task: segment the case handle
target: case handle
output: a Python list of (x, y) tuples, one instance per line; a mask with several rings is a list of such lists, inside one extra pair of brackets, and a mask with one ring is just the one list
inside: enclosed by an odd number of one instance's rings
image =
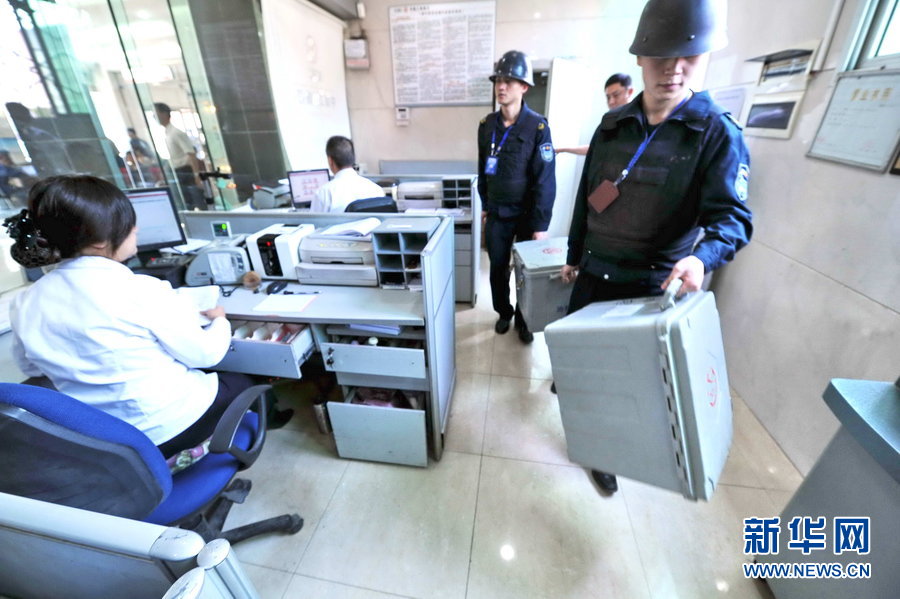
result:
[(676, 295), (683, 285), (683, 281), (680, 279), (675, 279), (670, 282), (659, 303), (660, 310), (663, 311), (674, 307), (676, 302)]

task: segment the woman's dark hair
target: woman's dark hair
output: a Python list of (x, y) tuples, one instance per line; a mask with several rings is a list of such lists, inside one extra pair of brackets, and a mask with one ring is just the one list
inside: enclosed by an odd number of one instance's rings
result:
[(89, 245), (108, 242), (113, 252), (119, 248), (135, 226), (136, 217), (132, 204), (120, 189), (108, 181), (88, 175), (65, 175), (46, 178), (35, 184), (30, 190), (28, 202), (28, 212), (36, 230), (49, 249), (61, 259), (72, 258)]

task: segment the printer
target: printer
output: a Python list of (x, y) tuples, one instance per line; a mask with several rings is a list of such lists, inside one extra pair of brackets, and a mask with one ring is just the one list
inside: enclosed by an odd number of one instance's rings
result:
[(438, 209), (442, 207), (443, 199), (443, 183), (439, 179), (438, 181), (412, 181), (402, 182), (398, 184), (396, 189), (397, 195), (396, 199), (398, 208), (401, 212), (411, 208), (416, 209)]
[(270, 182), (259, 182), (252, 185), (254, 191), (249, 203), (254, 210), (270, 209), (287, 206), (291, 205), (291, 194), (288, 182), (286, 179)]
[(304, 238), (300, 244), (300, 257), (303, 262), (315, 264), (339, 264), (370, 265), (374, 264), (374, 255), (371, 236), (355, 238), (341, 239), (330, 237), (323, 237), (313, 234)]
[(276, 224), (265, 228), (247, 237), (246, 244), (251, 264), (261, 277), (267, 279), (296, 279), (295, 269), (300, 260), (300, 247), (302, 240), (314, 232), (316, 228), (311, 224)]
[(305, 236), (300, 243), (300, 254), (301, 262), (296, 266), (297, 278), (302, 283), (324, 285), (378, 286), (371, 232), (381, 221), (373, 217), (358, 221), (339, 224)]

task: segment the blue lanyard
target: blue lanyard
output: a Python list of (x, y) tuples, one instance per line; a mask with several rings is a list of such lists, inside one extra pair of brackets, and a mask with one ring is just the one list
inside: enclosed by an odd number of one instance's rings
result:
[(613, 184), (617, 187), (624, 181), (638, 160), (644, 152), (652, 140), (655, 135), (668, 119), (672, 116), (685, 104), (692, 94), (683, 99), (669, 115), (666, 119), (662, 122), (651, 132), (649, 136), (645, 135), (644, 139), (631, 159), (628, 164)]
[[(516, 123), (514, 123), (508, 128), (507, 128), (500, 142), (500, 143), (495, 152), (496, 133), (496, 129), (492, 130), (491, 149), (491, 156), (496, 156), (502, 148), (502, 147), (511, 131), (515, 126)], [(498, 115), (498, 122), (500, 122), (500, 118), (503, 118)]]

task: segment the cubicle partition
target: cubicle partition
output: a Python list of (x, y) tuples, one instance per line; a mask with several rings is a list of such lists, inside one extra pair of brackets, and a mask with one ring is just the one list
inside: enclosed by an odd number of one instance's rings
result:
[[(395, 198), (401, 211), (407, 208), (407, 214), (421, 216), (429, 211), (436, 214), (446, 214), (454, 218), (455, 251), (454, 264), (456, 273), (455, 286), (455, 301), (468, 303), (474, 307), (477, 300), (481, 243), (481, 200), (477, 190), (477, 176), (469, 173), (474, 171), (451, 170), (451, 163), (437, 162), (433, 165), (428, 161), (398, 161), (393, 166), (414, 169), (400, 172), (395, 168), (386, 171), (382, 160), (382, 174), (370, 174), (365, 176), (383, 187), (386, 194)], [(416, 194), (420, 199), (408, 200), (402, 190), (404, 184), (426, 184), (431, 182), (436, 183), (436, 197), (432, 200), (427, 199), (423, 193)], [(428, 166), (443, 167), (444, 170), (421, 170)], [(416, 203), (423, 207), (417, 208)]]
[[(422, 287), (386, 288), (290, 284), (287, 295), (270, 296), (238, 288), (220, 300), (230, 320), (305, 325), (312, 335), (296, 339), (307, 347), (282, 346), (264, 341), (235, 342), (219, 369), (270, 375), (275, 364), (280, 376), (301, 378), (300, 367), (310, 351), (322, 352), (326, 368), (334, 372), (345, 393), (345, 401), (328, 404), (339, 454), (344, 457), (426, 466), (428, 447), (434, 460), (440, 459), (455, 381), (454, 219), (441, 215), (427, 219), (436, 222), (420, 251)], [(360, 214), (321, 214), (281, 211), (221, 213), (187, 212), (181, 213), (190, 238), (213, 239), (213, 224), (227, 219), (233, 234), (250, 234), (273, 224), (311, 224), (318, 228), (359, 219)], [(408, 391), (412, 397), (422, 396), (422, 403), (409, 409), (373, 408), (353, 402), (354, 394), (362, 387)], [(392, 221), (401, 232), (411, 230), (424, 219), (395, 214), (365, 214)], [(389, 331), (381, 337), (384, 343), (365, 344), (368, 329)]]

